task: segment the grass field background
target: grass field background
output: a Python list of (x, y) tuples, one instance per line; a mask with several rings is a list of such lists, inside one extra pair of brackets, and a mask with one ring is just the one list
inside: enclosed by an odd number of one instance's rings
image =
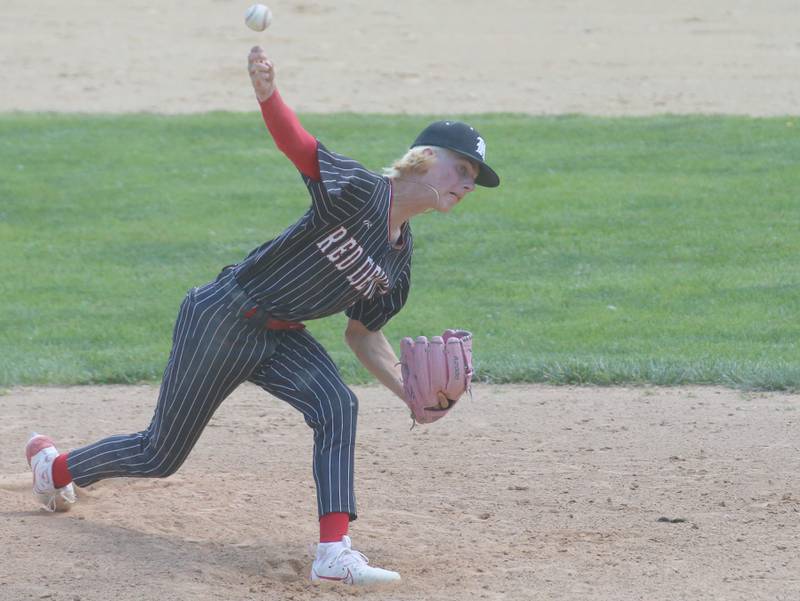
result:
[[(479, 190), (448, 215), (425, 215), (414, 220), (415, 246), (412, 293), (405, 309), (384, 329), (395, 345), (403, 335), (436, 334), (446, 327), (464, 327), (474, 331), (478, 379), (499, 382), (717, 384), (760, 389), (800, 390), (800, 118), (686, 117), (608, 118), (497, 115), (469, 116), (488, 141), (488, 159), (503, 178), (499, 190)], [(187, 289), (212, 279), (223, 265), (239, 261), (250, 249), (280, 232), (305, 210), (310, 200), (296, 171), (275, 148), (257, 114), (214, 113), (194, 116), (70, 116), (9, 114), (0, 116), (0, 385), (157, 381), (167, 359), (174, 316)], [(305, 126), (331, 149), (356, 158), (376, 170), (397, 157), (429, 119), (417, 116), (306, 115)], [(371, 379), (343, 343), (344, 315), (308, 324), (353, 383)]]

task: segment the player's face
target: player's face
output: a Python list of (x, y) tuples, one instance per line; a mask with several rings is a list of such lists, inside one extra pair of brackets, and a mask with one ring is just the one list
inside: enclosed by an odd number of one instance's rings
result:
[(448, 212), (470, 192), (475, 189), (475, 179), (478, 174), (478, 167), (476, 163), (456, 153), (443, 149), (437, 149), (436, 159), (426, 175), (426, 183), (436, 188), (439, 194), (439, 201), (435, 209), (441, 212)]

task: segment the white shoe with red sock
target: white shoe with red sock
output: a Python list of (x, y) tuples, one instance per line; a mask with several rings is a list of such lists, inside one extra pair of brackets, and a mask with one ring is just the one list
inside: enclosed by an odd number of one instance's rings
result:
[(26, 458), (33, 472), (33, 492), (34, 496), (43, 509), (51, 512), (58, 511), (67, 511), (76, 500), (74, 489), (72, 483), (60, 488), (55, 488), (52, 475), (53, 463), (59, 454), (51, 438), (46, 436), (33, 433), (26, 446)]
[(352, 585), (370, 585), (397, 582), (401, 579), (398, 573), (368, 565), (368, 558), (351, 547), (351, 541), (348, 536), (344, 536), (342, 541), (333, 543), (320, 543), (317, 548), (316, 558), (312, 565), (311, 578), (312, 582), (337, 582)]

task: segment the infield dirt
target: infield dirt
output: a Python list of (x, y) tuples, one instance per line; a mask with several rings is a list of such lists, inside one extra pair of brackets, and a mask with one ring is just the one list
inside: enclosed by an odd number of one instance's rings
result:
[[(23, 448), (30, 429), (54, 435), (63, 451), (110, 434), (144, 429), (151, 418), (157, 387), (13, 388), (0, 397), (0, 600), (105, 601), (263, 599), (304, 601), (358, 597), (416, 601), (464, 599), (755, 600), (800, 598), (800, 447), (798, 429), (799, 394), (751, 393), (718, 388), (592, 388), (478, 385), (474, 396), (439, 424), (412, 429), (403, 404), (379, 387), (357, 387), (361, 403), (357, 472), (360, 518), (350, 527), (355, 545), (378, 565), (402, 572), (401, 586), (369, 593), (313, 587), (307, 580), (316, 528), (310, 431), (290, 407), (248, 385), (224, 403), (180, 473), (166, 480), (111, 480), (79, 491), (80, 501), (69, 514), (49, 515), (34, 508)], [(272, 2), (275, 21), (264, 36), (248, 31), (242, 21), (247, 2), (199, 0), (191, 4), (142, 1), (119, 3), (6, 0), (0, 21), (1, 111), (154, 112), (173, 113), (256, 109), (244, 64), (249, 47), (260, 42), (276, 60), (282, 94), (298, 111), (408, 112), (440, 115), (494, 111), (620, 115), (664, 113), (795, 114), (800, 103), (800, 9), (794, 0), (645, 3), (631, 1), (475, 2)]]
[(117, 2), (43, 0), (32, 5), (25, 0), (4, 0), (0, 25), (0, 64), (4, 81), (0, 110), (171, 113), (223, 110), (252, 111), (255, 105), (244, 65), (250, 46), (261, 43), (275, 62), (282, 95), (299, 112), (447, 113), (516, 112), (539, 114), (587, 113), (592, 114), (713, 113), (767, 115), (796, 114), (799, 103), (800, 9), (796, 0), (674, 0), (667, 2), (624, 0), (497, 0), (374, 2), (363, 0), (320, 0), (271, 2), (275, 21), (265, 33), (251, 32), (242, 22), (248, 3), (237, 0), (196, 0), (190, 4), (149, 0)]

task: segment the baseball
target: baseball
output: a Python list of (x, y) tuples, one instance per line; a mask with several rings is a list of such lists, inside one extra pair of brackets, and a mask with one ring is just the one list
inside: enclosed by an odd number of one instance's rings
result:
[(264, 31), (271, 24), (272, 18), (271, 10), (266, 6), (262, 4), (254, 4), (248, 8), (245, 17), (245, 24), (251, 29), (255, 31)]

